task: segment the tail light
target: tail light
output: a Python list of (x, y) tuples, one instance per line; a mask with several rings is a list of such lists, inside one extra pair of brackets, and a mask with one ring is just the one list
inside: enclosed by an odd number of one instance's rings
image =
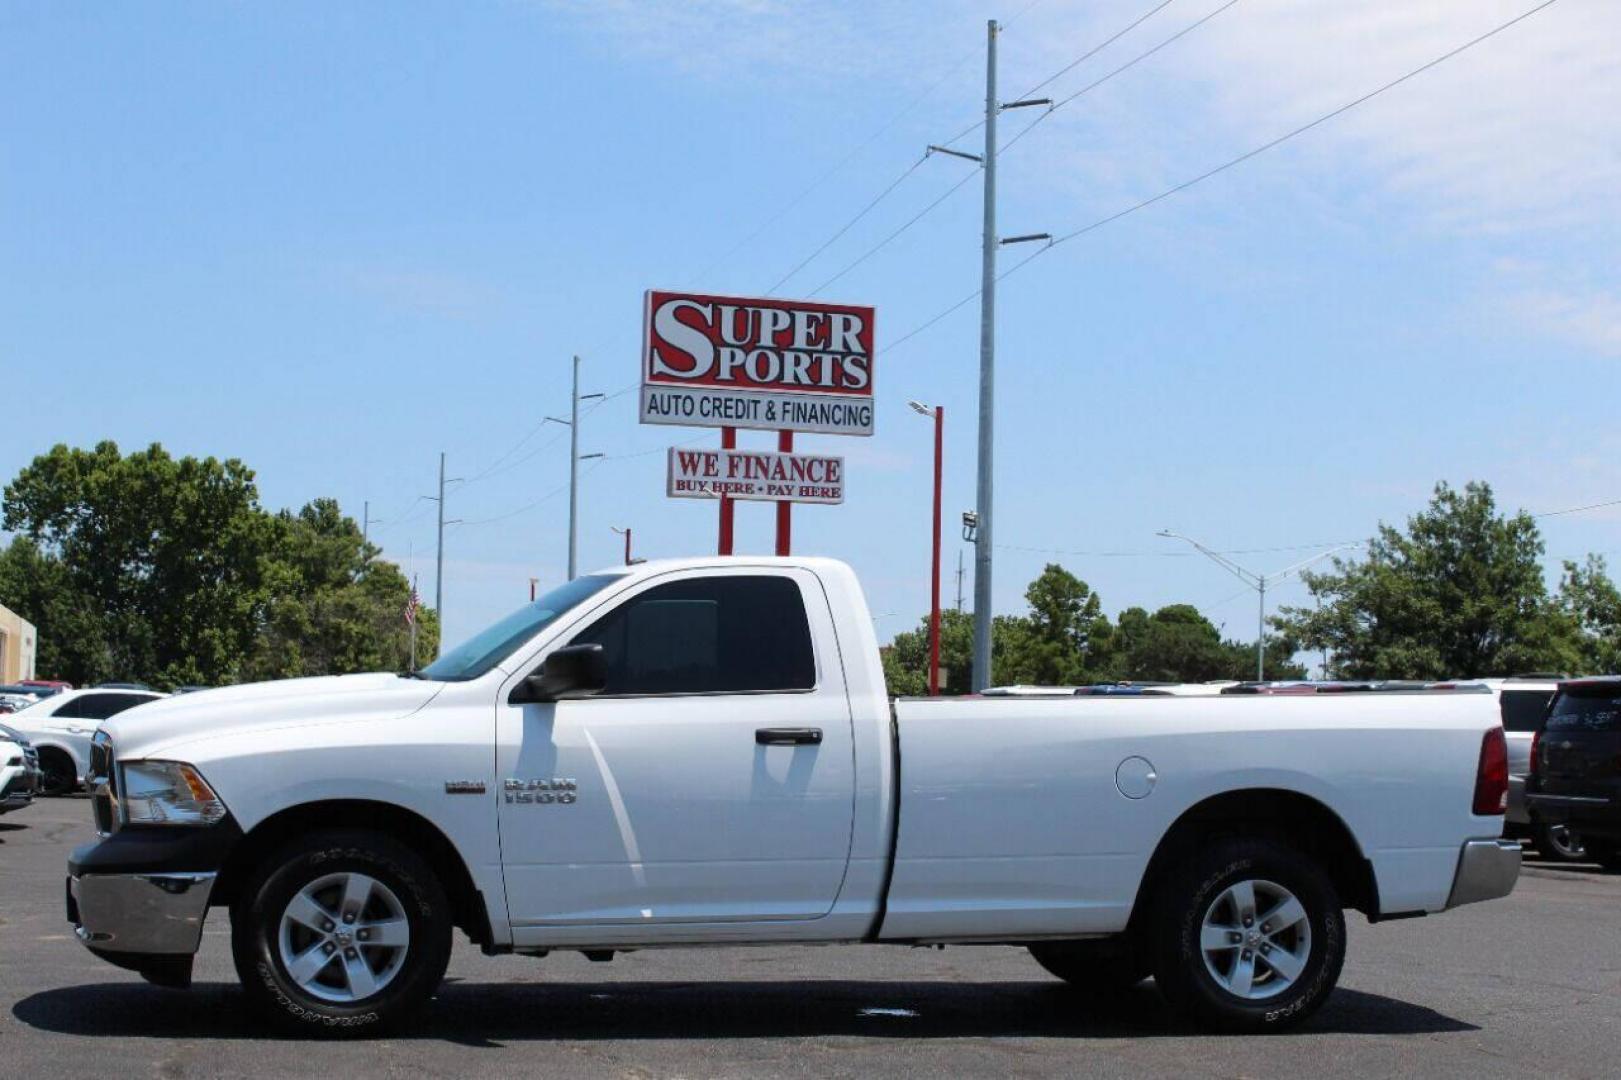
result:
[(1529, 763), (1528, 774), (1534, 776), (1539, 773), (1539, 752), (1542, 733), (1540, 730), (1534, 733), (1529, 752)]
[(1506, 741), (1503, 729), (1499, 726), (1489, 729), (1484, 736), (1480, 753), (1473, 799), (1473, 814), (1481, 816), (1505, 814), (1507, 808), (1508, 778)]

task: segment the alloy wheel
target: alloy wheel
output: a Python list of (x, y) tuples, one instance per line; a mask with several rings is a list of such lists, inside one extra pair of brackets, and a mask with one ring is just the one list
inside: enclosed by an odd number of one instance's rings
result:
[(290, 978), (305, 992), (323, 1001), (352, 1003), (371, 997), (389, 985), (403, 968), (410, 943), (410, 929), (403, 905), (392, 889), (378, 879), (356, 872), (342, 872), (324, 875), (303, 887), (290, 900), (279, 922), (279, 956)]
[(1254, 1001), (1274, 997), (1293, 985), (1305, 970), (1311, 951), (1310, 921), (1306, 909), (1288, 888), (1267, 880), (1243, 880), (1232, 885), (1218, 895), (1206, 909), (1200, 928), (1200, 947), (1206, 971), (1221, 989), (1239, 998)]

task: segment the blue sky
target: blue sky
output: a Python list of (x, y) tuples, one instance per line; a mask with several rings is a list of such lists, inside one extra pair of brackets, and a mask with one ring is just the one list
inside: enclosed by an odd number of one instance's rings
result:
[[(448, 636), (469, 633), (564, 572), (566, 443), (540, 419), (566, 410), (569, 354), (584, 356), (584, 390), (617, 393), (636, 382), (642, 289), (762, 293), (936, 143), (974, 122), (983, 99), (984, 19), (1001, 17), (1004, 98), (1039, 82), (1154, 6), (1151, 0), (851, 5), (737, 0), (679, 3), (492, 2), (459, 4), (179, 3), (136, 5), (0, 3), (0, 363), (10, 407), (0, 434), (0, 473), (7, 477), (52, 443), (146, 445), (246, 460), (272, 508), (333, 495), (355, 516), (368, 499), (387, 555), (415, 565), (432, 600), (433, 484), (441, 448), (454, 475), (445, 559)], [(1099, 590), (1108, 608), (1194, 602), (1235, 637), (1253, 635), (1253, 593), (1154, 533), (1172, 526), (1268, 571), (1419, 509), (1436, 479), (1491, 481), (1505, 506), (1547, 511), (1621, 498), (1614, 392), (1621, 353), (1621, 282), (1617, 278), (1621, 11), (1603, 0), (1566, 0), (1360, 108), (1193, 189), (1052, 250), (1001, 285), (996, 607), (1011, 611), (1044, 561), (1060, 561)], [(1245, 0), (1045, 119), (1002, 158), (1002, 233), (1065, 232), (1131, 205), (1346, 102), (1532, 6), (1532, 0)], [(800, 446), (848, 457), (848, 503), (796, 513), (796, 550), (849, 558), (867, 580), (882, 637), (909, 626), (927, 604), (930, 432), (907, 398), (947, 408), (947, 531), (972, 502), (978, 306), (973, 303), (892, 349), (886, 346), (978, 287), (979, 183), (971, 181), (824, 294), (878, 307), (876, 437), (801, 437)], [(714, 508), (663, 497), (663, 447), (716, 432), (638, 426), (631, 392), (586, 415), (581, 448), (614, 456), (586, 468), (582, 489), (582, 565), (613, 562), (625, 524), (646, 556), (712, 551)], [(973, 165), (931, 158), (781, 291), (808, 294), (937, 198)], [(1064, 98), (1220, 7), (1223, 0), (1176, 0), (1041, 92)], [(1594, 550), (1621, 557), (1615, 508), (1545, 519), (1550, 561)], [(772, 515), (765, 505), (739, 509), (739, 550), (769, 551)], [(1005, 136), (1036, 118), (1034, 110), (1004, 116)]]

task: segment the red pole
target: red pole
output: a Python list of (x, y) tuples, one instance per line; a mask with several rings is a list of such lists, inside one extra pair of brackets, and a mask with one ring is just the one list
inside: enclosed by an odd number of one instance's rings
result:
[(941, 542), (941, 514), (943, 471), (943, 407), (937, 406), (935, 410), (933, 524), (931, 592), (929, 680), (929, 694), (936, 697), (939, 693)]
[(624, 561), (627, 566), (631, 565), (632, 555), (632, 532), (630, 527), (625, 528), (625, 542)]
[[(722, 556), (733, 555), (734, 516), (735, 505), (733, 500), (722, 494), (720, 498), (718, 554)], [(723, 450), (736, 449), (736, 428), (724, 426), (721, 430), (721, 445)]]
[[(788, 556), (791, 552), (791, 516), (792, 502), (784, 500), (776, 503), (776, 555), (780, 557)], [(793, 451), (794, 433), (790, 431), (780, 431), (778, 435), (778, 450), (785, 453)]]

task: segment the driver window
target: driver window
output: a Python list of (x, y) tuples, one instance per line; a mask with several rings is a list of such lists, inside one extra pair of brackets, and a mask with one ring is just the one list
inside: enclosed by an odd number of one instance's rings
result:
[(815, 664), (807, 617), (798, 585), (788, 577), (761, 575), (696, 578), (655, 587), (614, 609), (573, 639), (572, 644), (602, 644), (607, 670), (606, 695), (678, 694), (807, 690), (815, 686)]

